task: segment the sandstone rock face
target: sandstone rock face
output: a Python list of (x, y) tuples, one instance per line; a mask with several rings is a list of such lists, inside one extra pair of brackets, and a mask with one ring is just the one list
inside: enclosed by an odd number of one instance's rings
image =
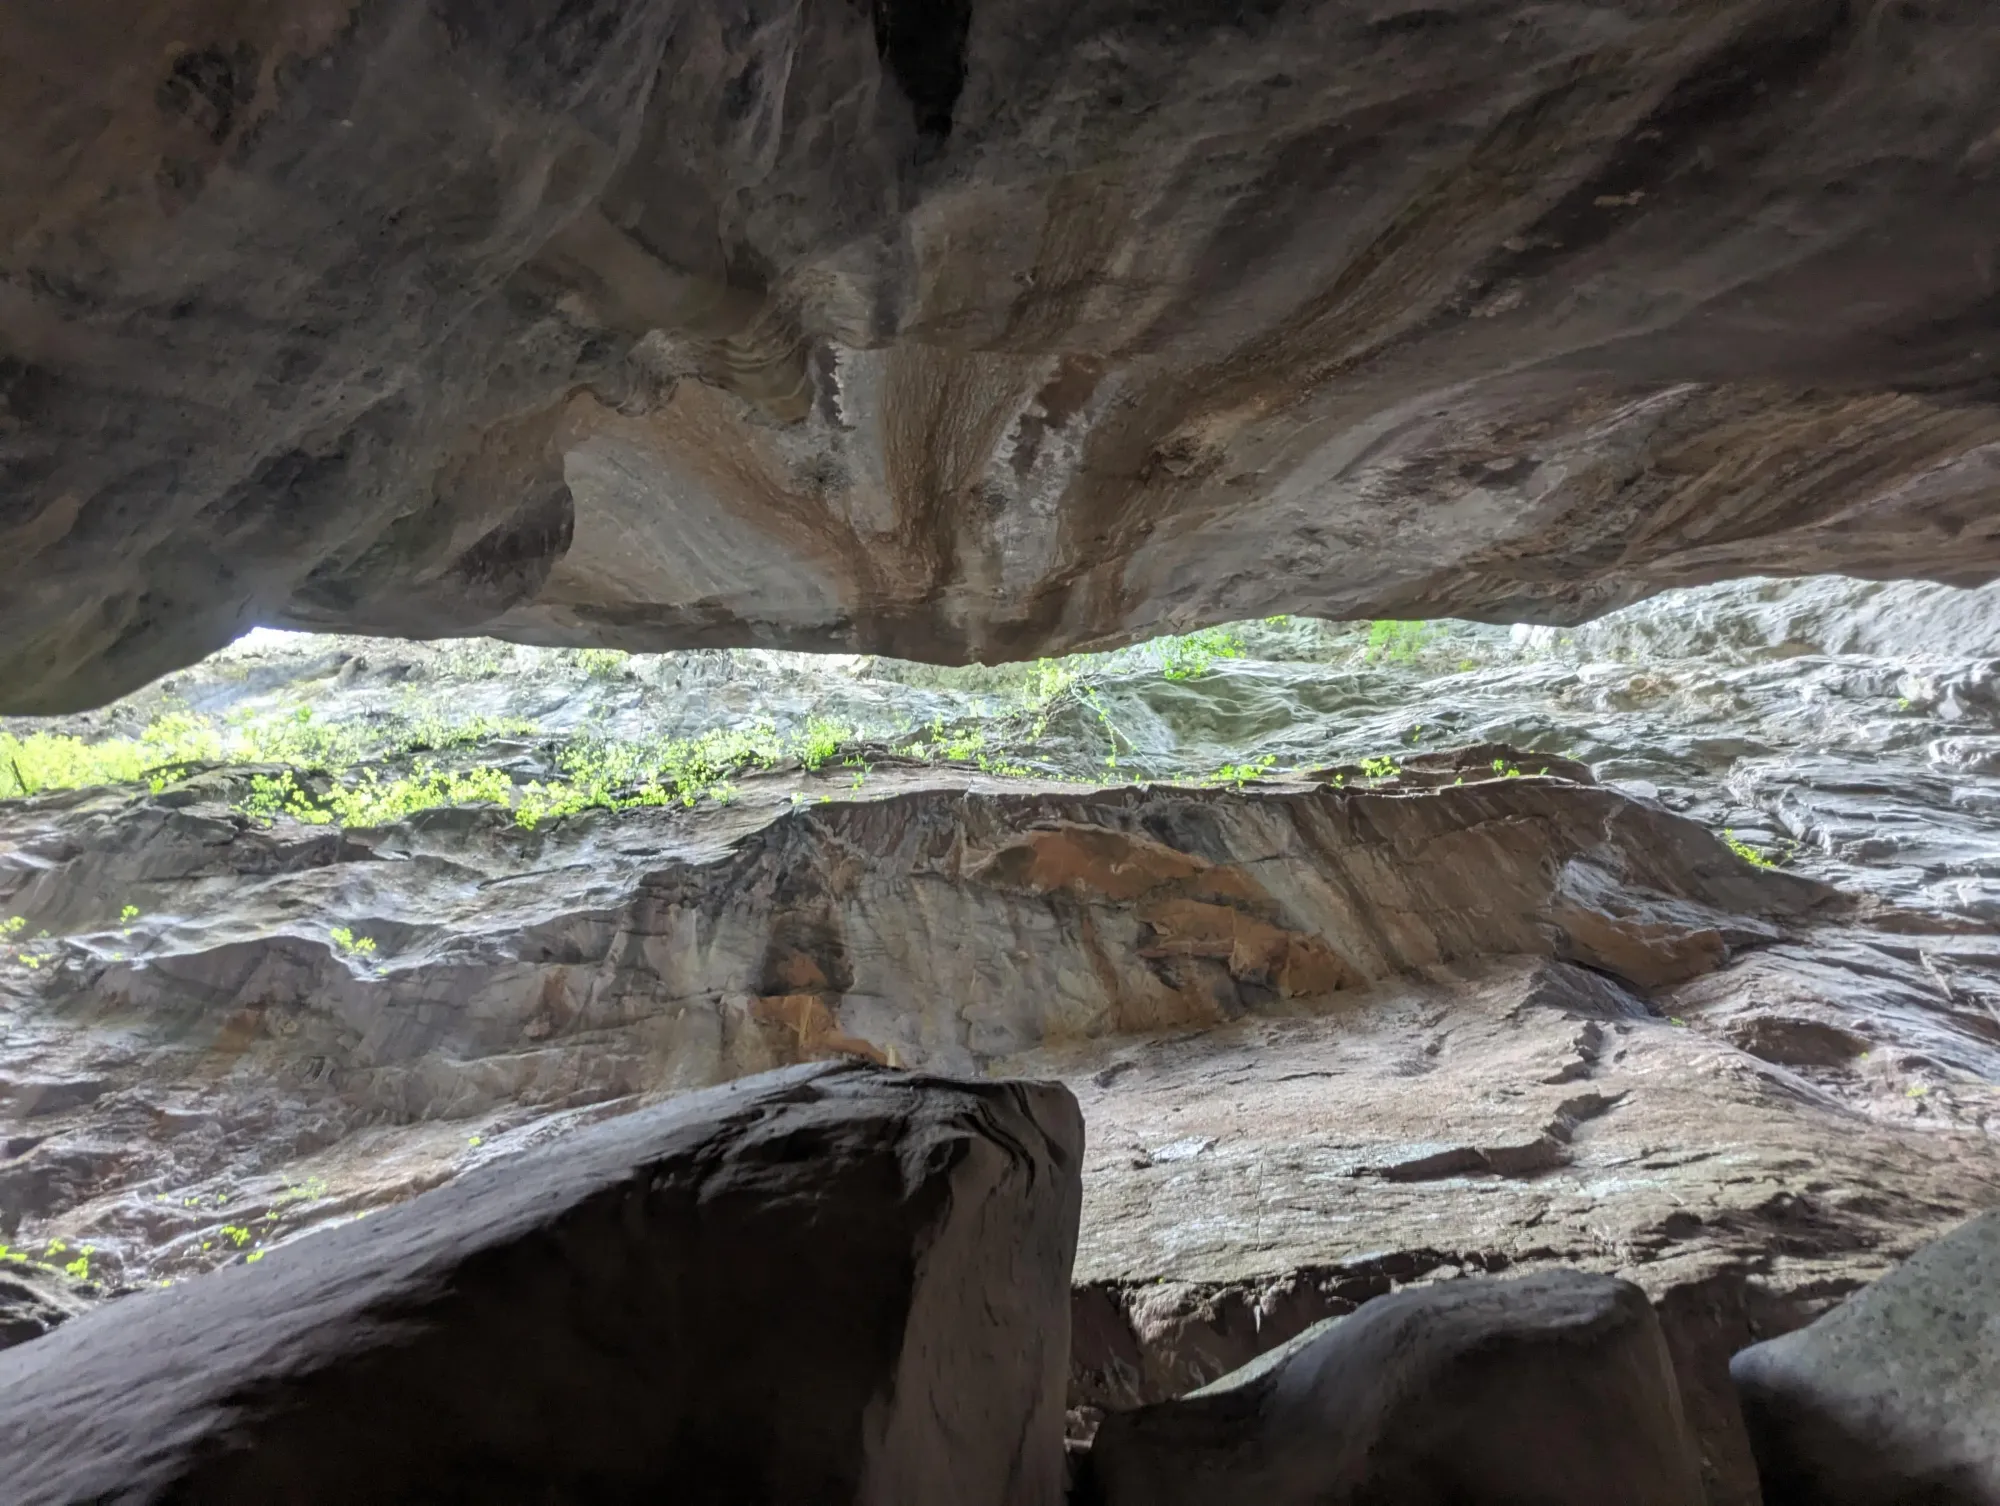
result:
[(1561, 1272), (1509, 1281), (1465, 1280), (1383, 1297), (1249, 1374), (1225, 1380), (1195, 1396), (1113, 1416), (1097, 1435), (1088, 1467), (1103, 1506), (1230, 1506), (1251, 1500), (1270, 1506), (1442, 1506), (1462, 1502), (1533, 1502), (1540, 1506), (1703, 1506), (1701, 1478), (1659, 1323), (1638, 1288), (1606, 1277)]
[(0, 321), (7, 477), (0, 519), (0, 707), (94, 705), (261, 622), (649, 647), (752, 642), (990, 660), (1274, 611), (1570, 620), (1666, 585), (1750, 572), (1829, 570), (1978, 581), (1995, 571), (1989, 252), (2000, 207), (2000, 42), (1973, 0), (1886, 7), (1817, 0), (1580, 4), (1296, 0), (1144, 7), (1122, 0), (777, 5), (537, 0), (127, 4), (84, 0), (14, 27), (1, 61)]
[(1770, 1506), (1879, 1506), (1918, 1501), (1946, 1506), (1982, 1506), (2000, 1499), (2000, 1214), (1972, 1220), (1800, 1332), (1747, 1349), (1732, 1362)]
[(631, 1116), (219, 1278), (131, 1300), (0, 1357), (0, 1475), (20, 1506), (97, 1501), (625, 1500), (1057, 1506), (1063, 1493), (1061, 1440), (1068, 1273), (1076, 1232), (1082, 1127), (1070, 1096), (1052, 1085), (956, 1082), (823, 1065), (775, 1074)]

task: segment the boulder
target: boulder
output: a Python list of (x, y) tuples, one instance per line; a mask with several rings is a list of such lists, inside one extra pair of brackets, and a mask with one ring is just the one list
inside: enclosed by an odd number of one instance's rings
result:
[(1069, 1276), (1077, 1232), (1082, 1125), (1072, 1097), (1055, 1085), (932, 1079), (853, 1064), (776, 1072), (643, 1110), (472, 1175), (382, 1215), (275, 1249), (269, 1258), (126, 1302), (0, 1357), (0, 1475), (12, 1506), (104, 1500), (303, 1503), (355, 1501), (865, 1503), (875, 1506), (1054, 1506), (1060, 1499)]
[(1640, 1289), (1616, 1278), (1563, 1271), (1512, 1280), (1466, 1279), (1392, 1294), (1327, 1323), (1197, 1394), (1109, 1417), (1096, 1435), (1088, 1475), (1101, 1506), (1326, 1506), (1533, 1503), (1537, 1506), (1697, 1506), (1703, 1499), (1698, 1462), (1658, 1322)]
[(1973, 1219), (1804, 1329), (1741, 1351), (1731, 1363), (1769, 1506), (1901, 1506), (1987, 1506), (2000, 1500), (2000, 1213)]

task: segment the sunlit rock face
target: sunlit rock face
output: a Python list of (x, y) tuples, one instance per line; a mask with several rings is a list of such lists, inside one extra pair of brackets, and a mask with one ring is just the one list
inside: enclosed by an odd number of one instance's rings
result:
[(1614, 0), (1610, 3), (1025, 0), (768, 3), (173, 0), (143, 7), (89, 0), (16, 18), (0, 61), (0, 379), (7, 477), (0, 495), (0, 708), (40, 712), (100, 703), (265, 622), (415, 636), (476, 632), (540, 643), (848, 648), (940, 661), (1018, 657), (1271, 612), (1573, 620), (1664, 586), (1737, 574), (1829, 570), (1977, 582), (1995, 570), (1992, 256), (2000, 198), (2000, 37), (1979, 5), (1865, 6), (1838, 0)]

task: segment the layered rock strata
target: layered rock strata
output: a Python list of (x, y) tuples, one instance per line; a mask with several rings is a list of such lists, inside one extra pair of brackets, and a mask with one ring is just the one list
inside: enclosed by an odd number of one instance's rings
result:
[(93, 1241), (98, 1270), (157, 1278), (209, 1263), (216, 1222), (242, 1223), (205, 1200), (252, 1169), (269, 1198), (307, 1157), (353, 1155), (384, 1124), (427, 1145), (403, 1171), (411, 1185), (452, 1173), (505, 1129), (531, 1139), (548, 1119), (838, 1051), (949, 1071), (975, 1070), (1064, 1042), (1102, 1052), (1129, 1038), (1296, 1016), (1357, 1028), (1418, 975), (1468, 979), (1512, 956), (1567, 959), (1647, 987), (1703, 975), (1743, 946), (1774, 943), (1838, 898), (1813, 882), (1749, 868), (1700, 827), (1604, 788), (1489, 772), (1483, 780), (1407, 792), (1282, 783), (1258, 790), (1029, 788), (927, 774), (878, 774), (878, 798), (796, 802), (783, 779), (698, 815), (648, 808), (525, 833), (498, 811), (439, 810), (374, 833), (259, 824), (202, 800), (201, 779), (154, 797), (98, 792), (33, 801), (18, 815), (7, 908), (67, 937), (37, 967), (8, 967), (10, 1057), (4, 1081), (12, 1158), (0, 1166), (0, 1203), (11, 1228), (61, 1221), (65, 1239)]

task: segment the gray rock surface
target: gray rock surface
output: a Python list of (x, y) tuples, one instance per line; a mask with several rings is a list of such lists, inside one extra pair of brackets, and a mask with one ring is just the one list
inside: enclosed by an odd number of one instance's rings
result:
[(763, 643), (989, 661), (1272, 611), (1573, 620), (1656, 589), (1758, 571), (1988, 579), (2000, 558), (1986, 505), (1996, 436), (1988, 254), (2000, 208), (2000, 44), (1974, 0), (1883, 7), (1819, 0), (1594, 3), (1308, 0), (1161, 7), (1120, 0), (814, 5), (398, 0), (372, 4), (83, 1), (17, 27), (0, 73), (7, 497), (0, 518), (0, 706), (17, 711), (94, 705), (219, 646), (252, 622), (641, 647)]
[(1069, 1263), (1075, 1242), (1082, 1127), (1070, 1095), (1050, 1084), (952, 1082), (848, 1065), (796, 1068), (636, 1113), (255, 1264), (93, 1314), (0, 1357), (0, 1478), (18, 1506), (101, 1501), (678, 1500), (713, 1503), (1058, 1506)]
[(1881, 1506), (1919, 1502), (1941, 1506), (1989, 1506), (2000, 1499), (2000, 1215), (1989, 1213), (1954, 1231), (1804, 1329), (1742, 1351), (1731, 1363), (1770, 1506)]
[[(839, 1052), (1066, 1081), (1090, 1114), (1070, 1396), (1078, 1439), (1099, 1413), (1181, 1396), (1325, 1318), (1439, 1276), (1576, 1267), (1628, 1276), (1656, 1303), (1715, 1506), (1756, 1506), (1759, 1487), (1726, 1361), (1737, 1348), (1798, 1326), (1973, 1213), (2000, 1206), (2000, 959), (1983, 916), (2000, 890), (2000, 779), (1933, 753), (1998, 734), (1978, 623), (2000, 623), (1997, 590), (1762, 580), (1659, 597), (1566, 635), (1456, 623), (1380, 632), (1294, 620), (1241, 626), (1245, 656), (1169, 679), (1162, 645), (1068, 666), (955, 670), (858, 657), (710, 651), (614, 659), (480, 641), (434, 644), (262, 634), (127, 701), (51, 729), (129, 735), (163, 715), (264, 718), (396, 743), (442, 715), (523, 723), (429, 756), (546, 780), (568, 738), (678, 739), (770, 721), (790, 737), (816, 716), (863, 730), (872, 767), (777, 768), (741, 776), (729, 803), (586, 814), (523, 832), (496, 808), (435, 809), (376, 829), (254, 825), (232, 810), (253, 770), (0, 804), (0, 915), (25, 914), (18, 947), (0, 946), (0, 1023), (12, 1050), (0, 1103), (0, 1236), (35, 1259), (61, 1240), (107, 1285), (183, 1280), (265, 1249), (273, 1262), (323, 1230), (676, 1092), (787, 1061)], [(1362, 983), (1287, 996), (1270, 966), (1314, 938), (1359, 966)], [(889, 754), (936, 721), (1018, 776)], [(1141, 918), (1222, 884), (1231, 944)], [(1794, 876), (1751, 869), (1715, 846), (1727, 829)], [(1802, 878), (1842, 890), (1845, 901), (1797, 911)], [(1043, 699), (1026, 688), (1058, 670), (1090, 688)], [(1215, 771), (1269, 757), (1278, 776), (1244, 784)], [(374, 954), (342, 954), (332, 926), (375, 940)], [(1694, 971), (1671, 984), (1640, 966), (1665, 956)]]
[(90, 1301), (60, 1275), (28, 1268), (26, 1262), (9, 1262), (0, 1265), (0, 1350), (37, 1338), (91, 1306)]
[(1288, 1350), (1280, 1357), (1187, 1398), (1112, 1416), (1095, 1436), (1088, 1472), (1102, 1506), (1387, 1506), (1532, 1503), (1536, 1506), (1702, 1506), (1704, 1496), (1694, 1443), (1686, 1427), (1666, 1343), (1644, 1294), (1627, 1283), (1574, 1271), (1511, 1280), (1467, 1279), (1381, 1297)]
[[(1100, 789), (926, 770), (878, 771), (864, 791), (797, 803), (788, 777), (750, 777), (727, 807), (635, 809), (522, 832), (500, 810), (439, 810), (376, 832), (257, 825), (219, 805), (113, 791), (48, 798), (16, 813), (3, 907), (65, 934), (46, 962), (0, 967), (8, 1059), (0, 1068), (0, 1122), (17, 1152), (0, 1164), (0, 1218), (32, 1235), (93, 1244), (95, 1268), (124, 1282), (190, 1275), (246, 1248), (221, 1230), (252, 1228), (257, 1240), (357, 1206), (298, 1195), (315, 1178), (371, 1201), (407, 1192), (637, 1099), (832, 1053), (969, 1073), (1045, 1048), (1293, 1017), (1399, 1018), (1410, 975), (1473, 976), (1505, 959), (1564, 958), (1640, 986), (1701, 977), (1745, 948), (1802, 935), (1839, 897), (1812, 881), (1744, 865), (1700, 825), (1607, 788), (1480, 769), (1465, 784), (1360, 789), (1284, 779), (1245, 790), (1162, 786)], [(1569, 1155), (1557, 1102), (1593, 1089), (1581, 1081), (1424, 1147), (1383, 1151), (1386, 1181), (1446, 1175), (1425, 1157), (1524, 1157), (1546, 1169)], [(1576, 1029), (1556, 1025), (1538, 1049), (1560, 1056)], [(368, 953), (342, 949), (336, 927), (376, 944)]]

